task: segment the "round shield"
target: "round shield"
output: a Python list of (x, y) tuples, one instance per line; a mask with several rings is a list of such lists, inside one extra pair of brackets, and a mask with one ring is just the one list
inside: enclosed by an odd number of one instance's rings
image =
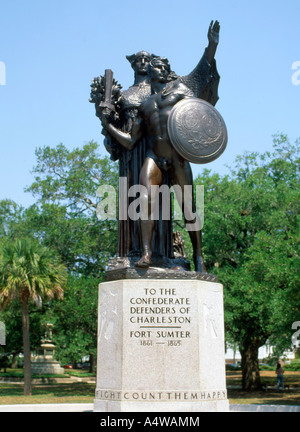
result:
[(186, 160), (193, 163), (204, 164), (212, 161), (216, 159), (222, 154), (226, 147), (228, 138), (226, 126), (224, 121), (219, 112), (209, 103), (203, 100), (196, 98), (187, 98), (177, 103), (172, 109), (168, 119), (168, 131), (171, 142), (177, 152)]

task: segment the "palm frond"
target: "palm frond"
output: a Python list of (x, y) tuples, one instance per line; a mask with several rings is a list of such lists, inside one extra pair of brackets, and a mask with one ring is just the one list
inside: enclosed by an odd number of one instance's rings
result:
[(59, 261), (56, 255), (47, 248), (43, 247), (38, 242), (31, 240), (25, 239), (12, 242), (8, 242), (0, 248), (0, 303), (3, 304), (8, 302), (17, 297), (22, 299), (25, 295), (32, 301), (40, 303), (41, 299), (50, 300), (56, 297), (61, 299), (63, 295), (63, 290), (67, 277), (65, 267)]

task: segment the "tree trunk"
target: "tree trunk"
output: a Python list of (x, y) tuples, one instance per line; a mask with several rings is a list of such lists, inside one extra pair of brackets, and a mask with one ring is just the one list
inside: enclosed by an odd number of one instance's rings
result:
[(28, 295), (24, 295), (22, 298), (22, 319), (23, 341), (24, 367), (24, 395), (28, 396), (32, 394), (31, 371), (31, 363), (30, 340), (29, 322), (28, 303)]
[(20, 352), (14, 352), (13, 355), (11, 367), (13, 369), (17, 368), (17, 359)]
[(242, 386), (243, 390), (248, 391), (255, 390), (259, 390), (262, 388), (261, 383), (259, 369), (258, 354), (258, 350), (261, 345), (254, 341), (249, 344), (243, 349), (240, 348), (242, 359)]
[(91, 353), (89, 357), (90, 359), (90, 363), (89, 372), (92, 373), (94, 372), (95, 362), (95, 356), (92, 354)]

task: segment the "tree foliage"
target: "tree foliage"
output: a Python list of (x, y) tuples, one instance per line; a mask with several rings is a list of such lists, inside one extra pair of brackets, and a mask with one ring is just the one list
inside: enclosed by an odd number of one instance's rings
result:
[(24, 395), (31, 395), (31, 366), (30, 343), (29, 304), (31, 301), (39, 304), (45, 299), (50, 300), (56, 297), (61, 298), (63, 294), (63, 289), (66, 277), (66, 271), (64, 266), (60, 263), (58, 258), (48, 249), (42, 246), (36, 241), (29, 239), (7, 240), (1, 244), (0, 253), (0, 306), (6, 307), (13, 300), (19, 300), (22, 312), (22, 329), (23, 343), (24, 365)]
[(51, 309), (48, 313), (48, 318), (54, 325), (54, 334), (53, 339), (57, 347), (56, 352), (56, 356), (62, 365), (70, 362), (75, 363), (81, 362), (83, 357), (88, 356), (93, 359), (97, 356), (97, 332), (98, 310), (97, 304), (98, 300), (98, 292), (97, 288), (100, 280), (92, 277), (74, 276), (69, 276), (64, 295), (63, 301), (54, 301)]
[[(292, 323), (299, 320), (300, 311), (299, 250), (299, 210), (300, 205), (299, 172), (299, 140), (292, 145), (286, 135), (276, 135), (274, 139), (274, 151), (261, 154), (254, 152), (239, 156), (227, 175), (221, 176), (205, 169), (194, 182), (205, 187), (205, 217), (203, 231), (203, 253), (208, 271), (217, 274), (224, 287), (226, 340), (238, 345), (242, 356), (244, 389), (259, 388), (258, 349), (268, 341), (280, 352), (291, 345)], [(37, 198), (36, 204), (27, 209), (21, 208), (9, 200), (0, 201), (0, 238), (9, 240), (28, 237), (36, 239), (45, 246), (56, 250), (68, 270), (68, 280), (63, 302), (53, 300), (43, 310), (44, 318), (54, 323), (54, 339), (57, 345), (57, 356), (62, 363), (79, 362), (84, 355), (96, 355), (97, 327), (97, 287), (102, 278), (109, 257), (114, 256), (117, 250), (117, 221), (99, 221), (96, 215), (98, 187), (105, 184), (117, 187), (118, 175), (116, 165), (107, 158), (100, 158), (96, 142), (90, 142), (80, 149), (69, 150), (61, 144), (54, 148), (44, 147), (36, 150), (37, 163), (33, 171), (35, 179), (32, 185), (26, 189)], [(184, 236), (188, 256), (192, 257), (192, 248), (186, 230)], [(36, 336), (39, 328), (39, 312), (30, 306), (36, 317)], [(21, 315), (16, 315), (12, 329), (17, 327)], [(21, 343), (15, 337), (15, 347)]]
[(31, 221), (33, 231), (38, 233), (44, 244), (55, 248), (62, 258), (69, 271), (87, 275), (100, 276), (104, 271), (109, 257), (114, 256), (117, 249), (117, 222), (108, 220), (102, 221), (97, 219), (96, 211), (98, 199), (97, 192), (99, 186), (107, 184), (113, 186), (117, 189), (118, 178), (116, 165), (111, 162), (107, 157), (102, 158), (97, 154), (98, 145), (94, 142), (90, 142), (81, 149), (76, 148), (71, 151), (61, 144), (54, 148), (44, 147), (36, 150), (37, 163), (33, 170), (35, 181), (27, 190), (37, 197), (37, 205), (28, 210), (28, 216)]
[(296, 321), (300, 311), (299, 282), (299, 205), (300, 201), (299, 174), (299, 141), (292, 145), (286, 136), (281, 135), (274, 138), (274, 152), (262, 154), (250, 153), (238, 158), (235, 167), (228, 176), (222, 177), (215, 175), (206, 170), (196, 181), (205, 186), (206, 197), (205, 202), (205, 222), (203, 233), (204, 253), (210, 269), (217, 273), (225, 289), (225, 308), (227, 339), (238, 343), (242, 355), (244, 388), (249, 389), (260, 386), (257, 358), (258, 349), (269, 339), (276, 343), (280, 338), (282, 347), (291, 346), (291, 324)]
[[(55, 148), (44, 147), (36, 150), (37, 162), (34, 168), (35, 180), (27, 190), (37, 198), (36, 204), (26, 209), (9, 200), (0, 201), (0, 240), (13, 240), (21, 238), (29, 238), (37, 240), (46, 247), (56, 251), (67, 268), (69, 274), (67, 288), (63, 303), (53, 301), (43, 305), (43, 309), (35, 310), (33, 305), (29, 304), (30, 313), (36, 316), (38, 323), (31, 326), (31, 342), (34, 349), (42, 337), (42, 324), (45, 319), (53, 321), (59, 330), (54, 329), (57, 345), (56, 354), (62, 362), (78, 361), (85, 355), (95, 355), (96, 346), (97, 310), (97, 287), (105, 270), (108, 259), (117, 252), (117, 221), (101, 221), (96, 218), (97, 196), (97, 188), (105, 183), (116, 186), (118, 178), (116, 166), (106, 158), (101, 158), (98, 154), (98, 145), (92, 141), (80, 149), (69, 151), (61, 144)], [(18, 336), (11, 338), (8, 347), (11, 352), (20, 350), (21, 336), (20, 330)], [(7, 329), (9, 333), (20, 327), (20, 314), (16, 314), (8, 325)], [(9, 310), (2, 313), (8, 318)], [(10, 308), (12, 312), (13, 302)]]

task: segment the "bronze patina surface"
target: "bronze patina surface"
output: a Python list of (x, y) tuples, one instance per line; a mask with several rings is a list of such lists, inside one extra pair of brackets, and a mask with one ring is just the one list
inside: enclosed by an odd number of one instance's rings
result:
[(177, 152), (187, 161), (198, 164), (204, 164), (212, 161), (218, 158), (225, 150), (227, 143), (227, 131), (225, 123), (221, 115), (212, 105), (205, 101), (197, 98), (187, 98), (177, 103), (173, 108), (169, 116), (168, 123), (168, 131), (171, 142)]

